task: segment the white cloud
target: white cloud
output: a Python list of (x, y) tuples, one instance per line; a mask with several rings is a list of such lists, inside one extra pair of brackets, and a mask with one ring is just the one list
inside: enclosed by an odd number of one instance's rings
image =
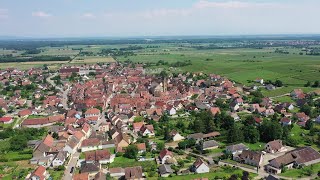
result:
[(8, 13), (8, 9), (1, 9), (0, 7), (0, 19), (5, 19), (9, 17)]
[(32, 16), (35, 17), (45, 18), (53, 16), (50, 14), (42, 11), (38, 11), (36, 12), (32, 12)]
[(154, 10), (142, 12), (142, 16), (146, 18), (150, 18), (163, 17), (175, 16), (175, 17), (187, 16), (191, 14), (191, 10), (189, 9), (154, 9)]
[(205, 0), (200, 0), (199, 2), (195, 3), (193, 7), (196, 8), (202, 9), (203, 8), (234, 8), (232, 9), (246, 8), (257, 7), (257, 6), (261, 7), (272, 6), (276, 4), (271, 3), (253, 2), (235, 1), (217, 2), (213, 2)]
[(91, 18), (89, 19), (93, 18), (97, 18), (96, 17), (94, 14), (90, 13), (86, 13), (81, 16), (85, 18)]

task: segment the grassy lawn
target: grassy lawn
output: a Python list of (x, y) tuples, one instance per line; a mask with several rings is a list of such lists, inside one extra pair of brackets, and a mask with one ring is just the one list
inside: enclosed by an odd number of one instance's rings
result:
[(52, 169), (48, 170), (50, 175), (50, 178), (51, 176), (53, 180), (58, 180), (62, 179), (63, 173), (64, 175), (64, 171), (59, 171), (51, 170)]
[(295, 102), (291, 99), (292, 98), (288, 96), (285, 96), (281, 97), (273, 98), (274, 101), (282, 103), (285, 102), (289, 102), (290, 103)]
[(298, 146), (305, 146), (305, 137), (304, 139), (303, 134), (306, 135), (309, 133), (309, 130), (306, 130), (302, 128), (296, 124), (295, 123), (291, 131), (291, 134), (290, 134), (292, 138), (296, 140), (298, 142)]
[(251, 169), (256, 170), (256, 167), (254, 166), (249, 165), (245, 164), (242, 164), (230, 159), (226, 159), (222, 161), (225, 162), (235, 165), (240, 166)]
[(14, 152), (9, 152), (5, 153), (1, 155), (0, 154), (0, 159), (10, 161), (14, 161), (27, 160), (32, 158), (32, 154), (27, 153), (25, 154), (26, 153)]
[[(240, 179), (242, 176), (243, 171), (241, 169), (228, 167), (229, 168), (222, 167), (224, 168), (218, 168), (214, 170), (210, 170), (212, 171), (208, 173), (198, 174), (183, 175), (179, 176), (173, 175), (172, 177), (168, 177), (167, 179), (180, 180), (192, 179), (201, 178), (216, 179), (214, 178), (223, 179), (227, 179), (231, 177), (231, 175), (236, 174)], [(250, 173), (250, 179), (258, 175), (254, 174)]]
[(320, 172), (320, 163), (318, 163), (316, 164), (299, 169), (294, 169), (286, 170), (286, 172), (279, 174), (282, 176), (293, 178), (301, 178), (310, 176), (318, 173), (319, 170)]
[(157, 162), (153, 161), (148, 161), (140, 162), (133, 159), (129, 159), (124, 157), (116, 157), (113, 163), (111, 163), (109, 167), (111, 168), (118, 167), (124, 167), (122, 168), (126, 167), (141, 166), (144, 168), (147, 167), (149, 167)]
[(256, 151), (263, 150), (265, 145), (265, 143), (259, 142), (258, 142), (254, 144), (248, 143), (244, 143), (245, 145), (249, 147), (250, 150)]

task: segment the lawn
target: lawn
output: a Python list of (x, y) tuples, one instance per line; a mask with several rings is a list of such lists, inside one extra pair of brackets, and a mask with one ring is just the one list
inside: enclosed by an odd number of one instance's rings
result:
[(259, 151), (264, 149), (265, 143), (259, 142), (253, 144), (249, 143), (244, 143), (245, 145), (249, 147), (249, 149), (255, 151)]
[[(117, 59), (121, 61), (130, 60), (134, 62), (147, 62), (156, 63), (160, 60), (171, 63), (179, 61), (191, 60), (192, 64), (187, 66), (175, 68), (174, 72), (181, 72), (188, 71), (195, 72), (214, 73), (223, 75), (237, 82), (248, 85), (258, 77), (267, 80), (271, 80), (275, 81), (277, 79), (282, 80), (282, 82), (289, 87), (282, 90), (277, 90), (266, 93), (269, 94), (283, 94), (289, 92), (296, 87), (303, 87), (306, 82), (309, 81), (314, 82), (320, 75), (320, 66), (313, 66), (319, 63), (319, 57), (294, 54), (282, 54), (274, 53), (275, 48), (251, 49), (250, 48), (244, 49), (237, 48), (233, 49), (198, 50), (190, 47), (177, 47), (177, 45), (171, 44), (167, 45), (163, 44), (160, 48), (156, 48), (156, 52), (150, 52), (148, 48), (134, 52), (138, 55), (126, 57), (121, 56)], [(147, 67), (152, 69), (159, 67), (169, 70), (169, 66), (160, 66)], [(167, 52), (163, 50), (167, 48)], [(299, 50), (298, 48), (293, 51)]]
[[(242, 176), (243, 171), (241, 169), (228, 167), (229, 168), (222, 167), (224, 168), (218, 168), (214, 170), (210, 170), (212, 171), (208, 173), (198, 174), (194, 174), (177, 176), (175, 175), (171, 177), (166, 178), (168, 179), (177, 180), (194, 179), (200, 178), (217, 179), (215, 178), (222, 179), (227, 179), (231, 177), (231, 175), (235, 174), (239, 177), (243, 177)], [(250, 177), (252, 178), (258, 175), (250, 173)]]
[(293, 128), (291, 130), (291, 134), (290, 134), (292, 138), (298, 142), (298, 146), (305, 146), (306, 142), (305, 141), (305, 137), (302, 136), (304, 136), (308, 134), (309, 134), (309, 130), (306, 130), (300, 127), (299, 125), (295, 124), (294, 124)]
[(297, 178), (310, 177), (310, 176), (318, 173), (319, 170), (320, 172), (320, 163), (318, 163), (316, 164), (299, 169), (293, 169), (287, 170), (283, 173), (279, 174), (282, 176), (293, 178)]
[(30, 165), (28, 160), (26, 160), (22, 161), (10, 162), (0, 163), (0, 166), (4, 168), (3, 170), (0, 170), (0, 179), (4, 180), (21, 179), (25, 179), (25, 178), (29, 172), (30, 173), (33, 169), (34, 170), (36, 166), (34, 165)]
[(64, 173), (63, 169), (62, 171), (49, 170), (50, 178), (51, 176), (53, 180), (61, 180)]
[(109, 167), (112, 168), (117, 167), (121, 167), (125, 168), (125, 167), (142, 166), (143, 168), (147, 167), (151, 167), (149, 166), (153, 165), (157, 163), (154, 161), (148, 161), (140, 162), (133, 159), (129, 159), (124, 157), (116, 157), (113, 163), (111, 163)]
[(0, 155), (0, 159), (3, 161), (7, 160), (8, 161), (14, 161), (27, 160), (32, 158), (32, 153), (24, 152), (6, 152), (8, 153), (4, 153)]
[(286, 102), (293, 103), (294, 102), (292, 98), (289, 96), (283, 96), (281, 97), (273, 98), (274, 101), (282, 103)]

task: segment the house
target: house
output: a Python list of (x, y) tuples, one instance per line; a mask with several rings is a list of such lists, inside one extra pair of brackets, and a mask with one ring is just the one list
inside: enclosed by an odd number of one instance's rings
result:
[(40, 166), (36, 168), (34, 172), (33, 172), (29, 175), (28, 175), (26, 179), (31, 180), (44, 180), (48, 179), (49, 175), (47, 172), (45, 167), (44, 166)]
[(195, 162), (193, 164), (191, 168), (191, 171), (198, 173), (207, 173), (211, 170), (210, 169), (208, 165), (203, 159), (199, 158), (197, 158)]
[(173, 153), (170, 151), (166, 149), (164, 149), (160, 151), (159, 158), (161, 164), (166, 164), (169, 159), (173, 159), (174, 157), (173, 158)]
[(294, 89), (290, 94), (291, 97), (297, 99), (304, 99), (304, 95), (305, 96), (302, 89)]
[(214, 116), (219, 113), (221, 113), (220, 108), (218, 107), (211, 107), (210, 110), (211, 114)]
[(284, 126), (291, 125), (292, 123), (291, 119), (290, 119), (287, 117), (283, 117), (282, 119), (281, 117), (280, 123)]
[(18, 114), (19, 117), (25, 117), (32, 114), (32, 111), (29, 109), (26, 109), (19, 111)]
[(158, 171), (160, 176), (163, 177), (168, 177), (169, 175), (174, 173), (174, 172), (171, 167), (171, 166), (167, 164), (163, 164), (159, 166)]
[(211, 141), (204, 141), (202, 145), (202, 149), (204, 150), (215, 149), (219, 147), (219, 143), (214, 140), (209, 140)]
[(309, 120), (311, 118), (303, 112), (300, 113), (296, 113), (295, 115), (300, 122), (305, 122)]
[(73, 180), (89, 180), (89, 173), (79, 173), (81, 174), (76, 174), (73, 176)]
[(89, 163), (99, 162), (101, 164), (105, 164), (112, 163), (114, 160), (115, 156), (114, 154), (110, 154), (109, 150), (103, 149), (105, 150), (101, 150), (91, 151), (85, 152), (85, 161)]
[(138, 143), (140, 144), (136, 144), (136, 145), (138, 149), (138, 153), (142, 153), (146, 152), (146, 144), (144, 143)]
[(155, 136), (155, 133), (153, 125), (143, 125), (140, 130), (141, 134), (144, 136), (150, 136), (148, 137), (152, 136)]
[(100, 144), (100, 140), (97, 138), (91, 138), (83, 140), (82, 144), (81, 145), (81, 151), (83, 152), (90, 151), (94, 150), (101, 149)]
[(281, 173), (283, 167), (285, 167), (289, 169), (293, 168), (297, 168), (311, 165), (320, 162), (320, 153), (311, 147), (307, 146), (308, 147), (301, 147), (291, 151), (287, 152), (283, 155), (275, 158), (269, 161), (269, 163), (266, 168), (267, 172), (275, 174), (280, 173)]
[(117, 167), (118, 168), (109, 168), (109, 172), (111, 177), (118, 179), (124, 176), (125, 176), (125, 169)]
[(245, 145), (241, 143), (233, 145), (231, 145), (226, 147), (226, 152), (230, 153), (234, 155), (237, 154), (242, 153), (243, 150), (248, 150), (249, 148)]
[(13, 118), (11, 117), (1, 117), (0, 119), (0, 123), (7, 124), (11, 124), (13, 122)]
[(144, 176), (144, 172), (143, 174), (142, 168), (141, 166), (137, 166), (135, 167), (129, 167), (125, 168), (125, 180), (141, 180), (145, 179)]
[(203, 138), (204, 134), (202, 133), (193, 133), (195, 134), (191, 134), (187, 136), (187, 139), (192, 139), (196, 140), (197, 143), (202, 140), (203, 140)]
[(88, 109), (85, 113), (85, 118), (94, 117), (100, 117), (101, 114), (99, 109), (95, 108), (92, 108)]
[(260, 153), (254, 151), (248, 150), (243, 150), (242, 153), (236, 154), (233, 156), (233, 160), (238, 161), (238, 162), (254, 166), (260, 168), (260, 166), (263, 160), (263, 155)]
[(119, 147), (123, 148), (129, 146), (129, 145), (131, 142), (129, 138), (126, 134), (121, 133), (117, 136), (116, 136), (115, 140), (114, 138), (117, 147)]
[(234, 112), (238, 110), (239, 110), (240, 106), (234, 101), (230, 103), (230, 109)]
[(89, 179), (90, 179), (96, 175), (100, 170), (101, 168), (101, 164), (97, 162), (91, 163), (84, 162), (86, 163), (82, 163), (80, 169), (80, 173), (88, 173), (89, 175)]
[(78, 140), (75, 136), (71, 136), (68, 140), (63, 149), (63, 151), (67, 151), (70, 154), (72, 154), (76, 152), (78, 148), (80, 143), (79, 138)]
[(140, 130), (144, 124), (143, 122), (137, 122), (133, 123), (133, 131), (136, 132), (140, 132)]
[(274, 153), (286, 151), (286, 148), (283, 146), (282, 141), (283, 140), (276, 140), (268, 142), (265, 146), (265, 151), (269, 153)]
[(255, 81), (257, 83), (259, 83), (263, 85), (264, 84), (264, 80), (261, 78), (256, 78)]
[(52, 167), (57, 167), (64, 164), (65, 161), (68, 155), (66, 151), (59, 151), (57, 155), (55, 157), (52, 162)]
[(267, 109), (263, 112), (262, 113), (263, 115), (267, 117), (267, 116), (271, 116), (275, 114), (273, 113), (275, 113), (273, 109)]
[(270, 91), (271, 90), (275, 90), (277, 88), (272, 84), (267, 84), (265, 87), (266, 89)]
[(169, 134), (172, 140), (175, 141), (180, 141), (186, 139), (182, 136), (181, 136), (179, 132), (175, 130), (172, 130)]
[(172, 106), (168, 106), (167, 109), (168, 114), (171, 116), (176, 114), (177, 113), (176, 109)]

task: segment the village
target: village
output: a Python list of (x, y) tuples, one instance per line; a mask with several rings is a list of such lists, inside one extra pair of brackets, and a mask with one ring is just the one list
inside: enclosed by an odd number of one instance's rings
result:
[[(187, 73), (168, 74), (164, 72), (155, 75), (146, 73), (143, 64), (115, 63), (64, 66), (55, 72), (44, 68), (33, 68), (23, 71), (16, 68), (8, 68), (0, 71), (0, 108), (1, 112), (0, 121), (2, 128), (10, 127), (14, 129), (46, 129), (41, 139), (28, 140), (26, 148), (32, 148), (32, 157), (28, 162), (36, 168), (27, 174), (26, 179), (52, 179), (50, 172), (60, 171), (63, 180), (138, 179), (176, 178), (187, 179), (197, 179), (190, 175), (201, 174), (201, 180), (223, 177), (215, 176), (216, 168), (230, 168), (241, 169), (243, 179), (291, 179), (281, 174), (290, 170), (313, 166), (320, 163), (320, 155), (315, 138), (307, 143), (297, 141), (294, 137), (302, 134), (294, 134), (292, 130), (313, 130), (315, 136), (320, 131), (316, 127), (320, 120), (318, 102), (320, 91), (307, 93), (297, 88), (287, 95), (289, 102), (278, 102), (269, 97), (262, 96), (259, 89), (273, 90), (277, 87), (265, 83), (262, 78), (252, 77), (255, 85), (244, 86), (217, 74)], [(316, 173), (310, 172), (310, 176), (317, 177)]]

